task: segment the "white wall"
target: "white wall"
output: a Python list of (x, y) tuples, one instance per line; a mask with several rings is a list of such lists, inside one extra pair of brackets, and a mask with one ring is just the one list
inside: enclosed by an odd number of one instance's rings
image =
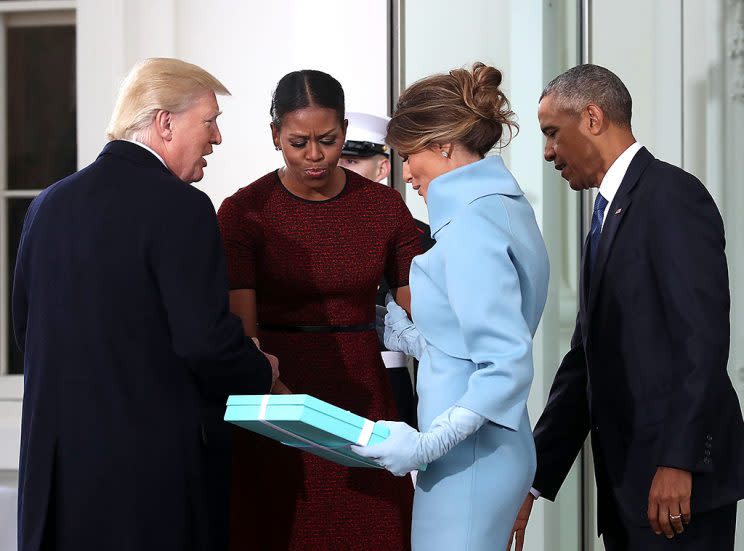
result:
[[(605, 66), (617, 74), (630, 90), (633, 100), (633, 130), (638, 141), (648, 147), (656, 156), (679, 166), (682, 160), (682, 100), (680, 92), (682, 79), (681, 66), (681, 2), (677, 0), (650, 1), (646, 0), (627, 0), (620, 2), (609, 0), (594, 0), (592, 4), (592, 62)], [(628, 34), (632, 28), (632, 39)]]
[(280, 77), (293, 70), (312, 68), (328, 72), (340, 81), (345, 90), (347, 109), (386, 114), (388, 102), (387, 71), (387, 1), (371, 0), (351, 4), (343, 0), (272, 0), (268, 2), (237, 2), (229, 0), (78, 0), (78, 88), (80, 109), (78, 117), (79, 165), (84, 166), (93, 160), (104, 144), (104, 134), (119, 83), (129, 68), (141, 58), (158, 56), (177, 57), (204, 67), (222, 81), (232, 93), (231, 98), (219, 98), (223, 114), (219, 119), (224, 141), (210, 157), (204, 180), (198, 186), (209, 194), (216, 206), (228, 195), (282, 164), (281, 154), (274, 150), (269, 131), (269, 110), (272, 91)]

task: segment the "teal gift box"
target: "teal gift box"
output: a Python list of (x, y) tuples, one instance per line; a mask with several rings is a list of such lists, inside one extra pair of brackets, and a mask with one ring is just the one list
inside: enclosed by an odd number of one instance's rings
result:
[(285, 395), (237, 395), (229, 396), (224, 420), (236, 425), (271, 438), (289, 446), (298, 448), (343, 465), (355, 467), (380, 468), (377, 464), (352, 452), (349, 446), (353, 444), (370, 445), (382, 442), (390, 435), (387, 427), (306, 394)]

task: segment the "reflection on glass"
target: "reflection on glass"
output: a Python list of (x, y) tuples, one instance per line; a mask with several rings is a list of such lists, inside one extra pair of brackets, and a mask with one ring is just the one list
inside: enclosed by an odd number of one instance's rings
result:
[(7, 29), (7, 97), (8, 189), (36, 189), (43, 188), (75, 171), (77, 162), (76, 155), (75, 26), (44, 26), (40, 27), (12, 27)]
[[(7, 229), (9, 254), (7, 279), (10, 283), (8, 292), (12, 292), (13, 275), (16, 261), (16, 255), (25, 216), (27, 210), (33, 199), (31, 198), (11, 198), (7, 200), (8, 214), (8, 224)], [(11, 307), (11, 301), (9, 296), (6, 302), (8, 313), (8, 319), (9, 321), (7, 329), (8, 349), (8, 373), (13, 374), (21, 374), (23, 371), (23, 357), (16, 345), (12, 326)]]

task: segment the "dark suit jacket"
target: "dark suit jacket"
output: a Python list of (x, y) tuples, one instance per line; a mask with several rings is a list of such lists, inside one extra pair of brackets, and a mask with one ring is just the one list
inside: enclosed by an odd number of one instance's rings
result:
[(704, 186), (693, 176), (676, 167), (658, 160), (643, 147), (634, 157), (606, 216), (593, 272), (582, 269), (580, 307), (572, 343), (556, 375), (546, 407), (535, 429), (538, 465), (534, 485), (547, 499), (554, 499), (586, 437), (591, 432), (599, 497), (599, 527), (601, 532), (607, 511), (619, 509), (626, 523), (645, 524), (650, 484), (658, 466), (675, 467), (693, 472), (692, 514), (735, 502), (744, 495), (744, 426), (738, 400), (726, 371), (729, 347), (729, 292), (723, 224), (719, 212)]
[(23, 405), (19, 492), (19, 550), (214, 550), (209, 529), (202, 410), (224, 404), (228, 393), (266, 393), (272, 380), (267, 360), (244, 335), (240, 321), (229, 313), (223, 251), (214, 210), (206, 195), (173, 176), (153, 154), (130, 142), (111, 141), (93, 164), (46, 189), (30, 206), (23, 228), (16, 265), (13, 298), (13, 322), (18, 344), (24, 352), (25, 390)]

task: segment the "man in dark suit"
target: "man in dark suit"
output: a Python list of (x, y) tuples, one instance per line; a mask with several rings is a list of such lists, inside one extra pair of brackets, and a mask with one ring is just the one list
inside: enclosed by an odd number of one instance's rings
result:
[(207, 195), (187, 184), (202, 179), (206, 156), (222, 141), (216, 120), (219, 113), (215, 93), (228, 94), (221, 82), (199, 67), (173, 59), (149, 59), (135, 67), (123, 83), (108, 132), (110, 140), (93, 164), (45, 189), (33, 202), (26, 216), (18, 252), (13, 293), (13, 322), (18, 345), (24, 351), (25, 386), (20, 459), (18, 544), (20, 551), (53, 550), (214, 550), (225, 537), (210, 530), (212, 489), (207, 485), (205, 438), (202, 413), (205, 408), (224, 406), (228, 394), (268, 393), (278, 374), (276, 358), (263, 354), (243, 332), (239, 319), (229, 314), (226, 271), (215, 212)]
[(526, 499), (515, 525), (516, 548), (521, 550), (526, 522), (537, 494), (553, 501), (588, 433), (591, 437), (598, 494), (598, 526), (607, 550), (733, 550), (736, 503), (744, 494), (744, 426), (737, 397), (726, 371), (729, 346), (729, 292), (723, 223), (717, 208), (704, 186), (694, 176), (655, 158), (634, 139), (631, 128), (631, 97), (620, 79), (606, 68), (582, 64), (553, 79), (541, 96), (537, 118), (546, 137), (545, 156), (576, 191), (599, 187), (591, 229), (584, 248), (580, 281), (580, 308), (570, 350), (559, 367), (544, 411), (534, 430), (538, 464), (532, 492)]

